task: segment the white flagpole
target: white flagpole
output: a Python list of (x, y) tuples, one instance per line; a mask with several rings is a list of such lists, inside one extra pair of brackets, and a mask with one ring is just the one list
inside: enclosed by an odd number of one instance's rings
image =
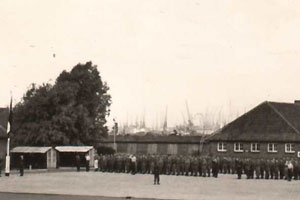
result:
[(7, 137), (8, 135), (7, 144), (7, 152), (6, 156), (5, 169), (5, 176), (9, 176), (10, 172), (10, 139), (11, 125), (11, 121), (10, 121), (12, 109), (12, 97), (11, 100), (9, 110), (9, 117), (7, 127)]
[(10, 150), (9, 151), (10, 147), (10, 139), (8, 136), (7, 143), (7, 151), (6, 160), (5, 171), (5, 175), (8, 176), (9, 176), (10, 172), (10, 152), (9, 154)]

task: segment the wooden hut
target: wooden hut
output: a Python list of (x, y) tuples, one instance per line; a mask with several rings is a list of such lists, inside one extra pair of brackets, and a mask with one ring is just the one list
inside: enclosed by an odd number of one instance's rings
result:
[(11, 150), (12, 158), (12, 166), (14, 167), (18, 167), (19, 159), (20, 155), (24, 156), (25, 167), (28, 168), (39, 169), (43, 169), (56, 168), (56, 151), (51, 147), (39, 147), (23, 146), (19, 146), (17, 147), (16, 147)]

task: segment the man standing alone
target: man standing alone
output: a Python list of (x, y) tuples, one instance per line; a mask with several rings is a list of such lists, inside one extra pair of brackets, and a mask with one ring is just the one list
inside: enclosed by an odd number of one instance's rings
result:
[(81, 171), (80, 170), (80, 158), (79, 154), (76, 154), (75, 158), (76, 160), (76, 164), (77, 172)]
[(23, 176), (24, 174), (24, 158), (22, 154), (20, 157), (20, 176)]
[(159, 185), (160, 183), (159, 173), (160, 174), (159, 170), (160, 172), (159, 167), (157, 162), (155, 162), (154, 169), (153, 168), (154, 180), (154, 185), (157, 184)]
[(86, 159), (86, 171), (89, 172), (89, 171), (90, 157), (88, 152), (85, 157)]

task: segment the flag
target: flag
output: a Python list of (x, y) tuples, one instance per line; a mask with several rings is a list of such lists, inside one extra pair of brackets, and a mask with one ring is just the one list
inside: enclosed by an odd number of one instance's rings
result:
[(7, 127), (7, 134), (9, 135), (11, 131), (12, 123), (13, 114), (12, 107), (12, 98), (11, 98), (9, 110), (8, 122)]

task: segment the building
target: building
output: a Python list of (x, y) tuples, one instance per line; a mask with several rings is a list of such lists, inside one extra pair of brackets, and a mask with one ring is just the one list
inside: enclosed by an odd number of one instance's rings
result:
[(208, 138), (212, 155), (221, 156), (244, 157), (278, 158), (279, 157), (300, 157), (300, 101), (295, 101), (295, 103), (264, 102), (225, 126), (214, 134)]
[(94, 162), (95, 150), (93, 146), (56, 146), (55, 149), (57, 151), (56, 156), (57, 164), (57, 168), (60, 167), (75, 167), (76, 165), (76, 160), (75, 158), (77, 153), (80, 156), (81, 160), (81, 166), (85, 166), (85, 157), (87, 154), (91, 157), (90, 158), (89, 164), (91, 168), (94, 164)]
[(56, 168), (57, 159), (56, 158), (56, 151), (51, 147), (37, 147), (23, 146), (19, 146), (14, 148), (11, 150), (11, 158), (12, 162), (11, 163), (12, 167), (14, 167), (18, 168), (19, 164), (20, 155), (24, 155), (24, 166), (25, 168), (36, 169), (47, 169)]
[[(186, 136), (164, 135), (155, 135), (150, 134), (141, 136), (135, 135), (120, 135), (116, 136), (116, 152), (120, 153), (137, 154), (167, 154), (171, 155), (173, 154), (186, 155), (199, 154), (200, 152), (203, 154), (207, 154), (208, 149), (206, 147), (207, 144), (204, 141), (205, 136)], [(113, 136), (109, 136), (107, 139), (103, 140), (98, 143), (98, 147), (104, 146), (107, 147), (114, 148), (114, 143)]]

